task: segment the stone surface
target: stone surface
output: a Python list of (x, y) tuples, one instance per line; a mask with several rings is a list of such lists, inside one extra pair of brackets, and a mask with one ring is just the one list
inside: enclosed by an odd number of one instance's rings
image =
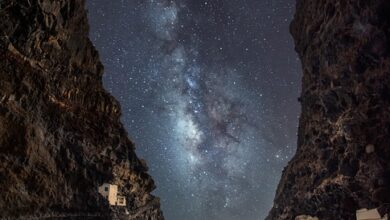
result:
[(375, 152), (375, 146), (371, 144), (370, 144), (366, 146), (366, 153), (369, 154)]
[[(58, 216), (85, 219), (87, 215), (94, 219), (140, 219), (158, 220), (163, 219), (158, 198), (154, 197), (151, 192), (155, 187), (144, 162), (135, 155), (133, 143), (127, 138), (127, 134), (119, 120), (121, 112), (118, 102), (103, 89), (102, 82), (103, 67), (99, 59), (98, 54), (88, 38), (88, 25), (83, 0), (61, 0), (57, 1), (45, 0), (1, 0), (0, 5), (0, 187), (0, 218), (8, 219)], [(126, 197), (129, 215), (124, 215), (124, 209), (110, 209), (106, 201), (98, 193), (98, 186), (106, 182), (118, 185), (120, 193)]]
[(343, 1), (329, 0), (297, 0), (297, 13), (291, 25), (291, 31), (296, 43), (296, 49), (302, 62), (304, 76), (302, 94), (299, 99), (302, 104), (302, 111), (298, 134), (298, 146), (296, 154), (284, 171), (276, 195), (273, 207), (267, 219), (272, 220), (292, 219), (300, 215), (317, 216), (320, 220), (335, 219), (355, 219), (355, 211), (361, 208), (379, 208), (382, 213), (387, 212), (390, 199), (390, 75), (390, 0), (347, 0)]

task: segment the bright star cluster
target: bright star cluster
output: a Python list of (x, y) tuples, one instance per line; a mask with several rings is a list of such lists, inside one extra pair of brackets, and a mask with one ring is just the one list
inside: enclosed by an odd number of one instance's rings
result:
[(299, 106), (297, 101), (300, 85), (300, 69), (298, 60), (293, 49), (293, 42), (288, 32), (288, 26), (292, 17), (295, 1), (268, 0), (87, 0), (91, 30), (91, 38), (98, 49), (105, 67), (104, 85), (121, 102), (123, 114), (122, 120), (131, 138), (136, 144), (138, 155), (146, 159), (157, 186), (156, 195), (160, 197), (164, 214), (167, 220), (252, 220), (263, 219), (271, 207), (274, 195), (282, 170), (295, 151)]

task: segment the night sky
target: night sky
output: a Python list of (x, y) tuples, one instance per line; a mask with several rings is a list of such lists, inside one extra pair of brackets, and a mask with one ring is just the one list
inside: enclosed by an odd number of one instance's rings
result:
[(251, 220), (264, 219), (271, 207), (276, 188), (283, 168), (295, 152), (299, 107), (297, 99), (299, 95), (301, 70), (288, 29), (295, 9), (295, 0), (91, 0), (87, 0), (91, 30), (90, 35), (99, 52), (105, 66), (104, 85), (122, 104), (122, 119), (131, 139), (135, 142), (138, 156), (147, 160), (152, 175), (157, 185), (156, 195), (160, 197), (166, 220)]

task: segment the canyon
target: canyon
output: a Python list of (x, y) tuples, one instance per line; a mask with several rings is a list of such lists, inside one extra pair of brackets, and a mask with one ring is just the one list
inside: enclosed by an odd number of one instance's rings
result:
[[(134, 144), (127, 138), (127, 134), (120, 122), (121, 111), (118, 103), (103, 87), (102, 82), (103, 66), (96, 51), (88, 37), (88, 23), (83, 0), (73, 0), (53, 1), (49, 0), (17, 1), (4, 0), (0, 2), (0, 79), (0, 186), (2, 190), (0, 198), (0, 218), (25, 219), (58, 217), (65, 216), (72, 219), (145, 219), (156, 220), (163, 219), (158, 198), (151, 194), (155, 186), (152, 178), (148, 175), (145, 161), (139, 159), (134, 152)], [(128, 200), (126, 208), (112, 207), (98, 192), (98, 187), (106, 182), (117, 185), (120, 193)]]
[(293, 219), (297, 216), (304, 215), (325, 219), (355, 219), (356, 210), (363, 208), (378, 208), (382, 215), (389, 213), (390, 193), (390, 104), (390, 56), (390, 2), (385, 0), (373, 1), (349, 0), (345, 1), (325, 0), (316, 1), (310, 0), (298, 0), (295, 17), (291, 25), (291, 32), (295, 40), (296, 48), (302, 62), (303, 69), (302, 94), (299, 100), (302, 106), (298, 134), (298, 146), (296, 154), (284, 171), (276, 195), (273, 208), (267, 219)]
[[(164, 220), (159, 198), (152, 195), (155, 185), (153, 179), (149, 176), (146, 162), (136, 156), (134, 145), (120, 121), (121, 111), (119, 103), (103, 88), (102, 77), (104, 70), (97, 51), (88, 37), (89, 30), (84, 0), (37, 0), (24, 1), (1, 0), (0, 5), (0, 145), (0, 219), (31, 219), (65, 217), (69, 219), (109, 219)], [(302, 95), (298, 99), (302, 106), (298, 134), (297, 152), (284, 170), (268, 220), (294, 219), (298, 216), (311, 216), (322, 220), (341, 219), (355, 219), (356, 210), (363, 208), (377, 208), (382, 215), (390, 212), (390, 57), (390, 2), (385, 0), (370, 1), (366, 0), (297, 0), (297, 12), (290, 27), (303, 68)], [(108, 182), (118, 187), (118, 192), (127, 202), (125, 207), (112, 206), (98, 193), (98, 187)]]

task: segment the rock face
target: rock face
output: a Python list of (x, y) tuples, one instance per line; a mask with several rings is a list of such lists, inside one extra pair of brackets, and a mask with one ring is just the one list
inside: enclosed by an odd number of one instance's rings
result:
[(356, 209), (380, 207), (382, 214), (386, 211), (386, 203), (390, 203), (390, 57), (390, 0), (347, 0), (343, 1), (329, 0), (298, 0), (295, 18), (291, 25), (291, 31), (296, 43), (296, 49), (301, 59), (304, 73), (302, 94), (300, 98), (302, 109), (298, 134), (298, 148), (295, 156), (284, 170), (276, 195), (274, 206), (267, 219), (293, 219), (297, 216), (304, 215), (316, 216), (320, 219), (355, 219)]
[[(88, 38), (88, 26), (83, 0), (62, 0), (58, 1), (46, 0), (0, 0), (0, 7), (0, 189), (0, 218), (8, 219), (59, 216), (69, 216), (82, 219), (87, 217), (106, 219), (114, 218), (119, 219), (159, 220), (163, 219), (159, 206), (159, 199), (150, 194), (155, 187), (152, 178), (146, 173), (147, 168), (144, 162), (135, 155), (133, 143), (127, 138), (127, 134), (119, 120), (121, 112), (118, 102), (103, 89), (102, 82), (103, 67), (99, 59), (98, 54)], [(124, 214), (125, 210), (118, 208), (110, 208), (106, 200), (98, 194), (98, 186), (106, 182), (118, 185), (120, 194), (126, 196), (129, 215)]]

